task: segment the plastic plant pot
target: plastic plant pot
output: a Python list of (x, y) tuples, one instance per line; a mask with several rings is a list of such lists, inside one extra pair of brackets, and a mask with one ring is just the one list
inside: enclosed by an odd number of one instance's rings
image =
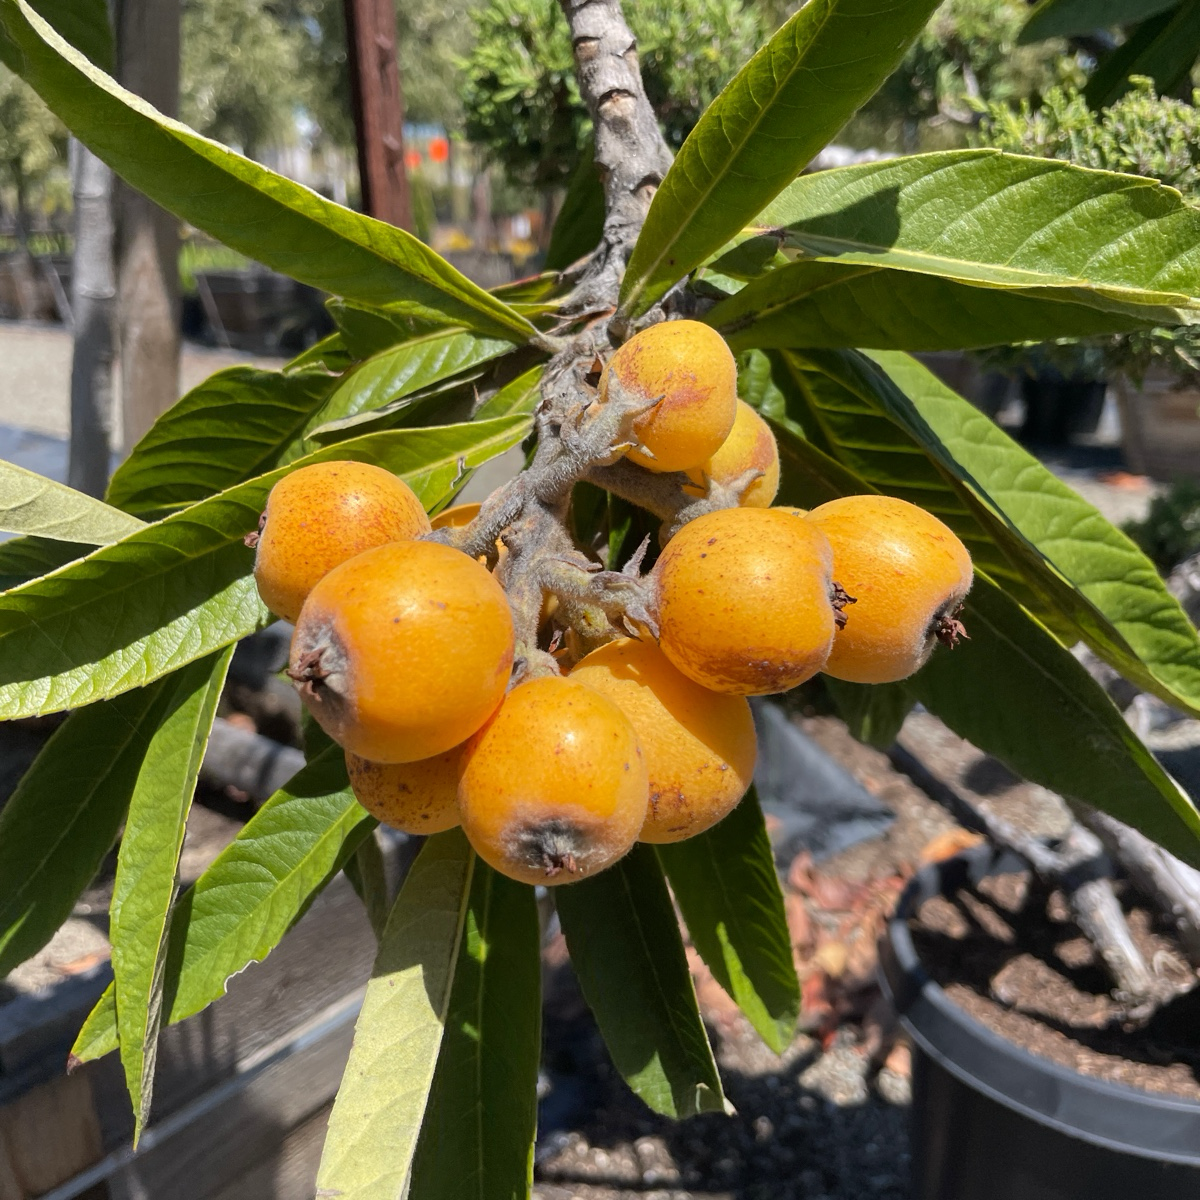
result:
[(948, 896), (991, 873), (1023, 869), (1012, 857), (1003, 864), (985, 844), (921, 871), (906, 887), (881, 942), (881, 981), (914, 1044), (912, 1126), (913, 1148), (913, 1200), (1196, 1200), (1200, 1195), (1200, 1102), (1134, 1089), (1084, 1076), (1012, 1044), (967, 1014), (928, 976), (917, 955), (907, 922), (926, 900), (938, 895)]

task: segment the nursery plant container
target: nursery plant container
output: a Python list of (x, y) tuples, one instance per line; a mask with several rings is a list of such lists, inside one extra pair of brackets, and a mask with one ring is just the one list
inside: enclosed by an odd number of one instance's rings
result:
[(1087, 1077), (1016, 1046), (968, 1015), (932, 980), (919, 960), (908, 923), (926, 900), (938, 895), (952, 897), (957, 890), (998, 870), (994, 850), (984, 845), (922, 870), (907, 886), (883, 937), (880, 958), (882, 983), (914, 1045), (912, 1124), (914, 1200), (1159, 1200), (1193, 1200), (1200, 1195), (1200, 1102), (1143, 1091)]
[(1122, 376), (1117, 379), (1117, 389), (1121, 415), (1123, 448), (1131, 471), (1168, 482), (1178, 478), (1200, 479), (1200, 392), (1195, 385), (1181, 386), (1175, 377), (1164, 371), (1150, 371), (1139, 388)]

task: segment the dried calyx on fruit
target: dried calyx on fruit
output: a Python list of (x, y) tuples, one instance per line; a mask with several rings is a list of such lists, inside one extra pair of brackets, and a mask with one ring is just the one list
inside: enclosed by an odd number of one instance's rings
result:
[[(689, 838), (719, 822), (746, 792), (754, 770), (755, 734), (746, 696), (788, 690), (820, 671), (865, 682), (901, 679), (924, 663), (937, 639), (952, 640), (972, 572), (966, 548), (939, 520), (903, 502), (875, 496), (838, 500), (812, 511), (771, 506), (779, 483), (778, 447), (766, 421), (736, 396), (736, 363), (719, 335), (689, 319), (653, 323), (613, 351), (602, 344), (598, 319), (560, 349), (545, 370), (533, 461), (479, 505), (457, 505), (429, 522), (408, 486), (379, 468), (326, 462), (287, 475), (271, 494), (257, 546), (256, 577), (267, 605), (296, 621), (289, 672), (316, 721), (345, 748), (353, 793), (381, 821), (411, 833), (435, 832), (460, 822), (481, 858), (516, 880), (557, 885), (585, 877), (613, 863), (638, 839), (662, 843)], [(658, 518), (663, 549), (652, 569), (643, 572), (649, 537), (619, 570), (607, 570), (568, 533), (571, 499), (579, 481), (597, 484)]]

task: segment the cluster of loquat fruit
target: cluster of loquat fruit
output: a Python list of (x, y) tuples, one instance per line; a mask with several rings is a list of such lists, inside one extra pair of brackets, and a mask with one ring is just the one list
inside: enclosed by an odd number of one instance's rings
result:
[(769, 425), (737, 396), (736, 364), (721, 336), (699, 322), (676, 320), (650, 326), (615, 351), (602, 369), (594, 404), (619, 396), (639, 398), (626, 457), (651, 473), (679, 472), (681, 492), (702, 496), (729, 487), (736, 506), (704, 511), (672, 535), (645, 581), (656, 629), (638, 626), (638, 637), (615, 637), (585, 652), (559, 651), (559, 671), (514, 671), (514, 621), (507, 595), (486, 563), (436, 539), (435, 529), (469, 524), (480, 506), (459, 506), (431, 521), (407, 484), (381, 468), (348, 460), (309, 465), (286, 476), (272, 490), (256, 536), (255, 580), (267, 608), (295, 624), (289, 671), (314, 719), (345, 749), (350, 782), (360, 803), (383, 822), (408, 833), (431, 834), (461, 824), (475, 851), (496, 870), (521, 881), (551, 885), (582, 879), (612, 864), (635, 844), (676, 842), (711, 828), (739, 802), (751, 782), (757, 752), (748, 696), (787, 691), (820, 672), (856, 683), (903, 680), (926, 662), (937, 640), (954, 641), (957, 611), (972, 582), (971, 558), (960, 540), (938, 518), (907, 502), (879, 495), (848, 496), (811, 510), (772, 506), (779, 483), (779, 454)]

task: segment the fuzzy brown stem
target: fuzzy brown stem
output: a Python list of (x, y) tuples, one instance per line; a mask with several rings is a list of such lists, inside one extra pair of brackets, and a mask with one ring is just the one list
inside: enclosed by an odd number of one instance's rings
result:
[(623, 271), (655, 192), (671, 164), (672, 155), (663, 138), (642, 83), (634, 35), (626, 24), (619, 0), (559, 0), (569, 25), (580, 91), (595, 126), (595, 161), (605, 191), (606, 213), (603, 236), (571, 298), (570, 307), (575, 312), (597, 312), (614, 307)]

